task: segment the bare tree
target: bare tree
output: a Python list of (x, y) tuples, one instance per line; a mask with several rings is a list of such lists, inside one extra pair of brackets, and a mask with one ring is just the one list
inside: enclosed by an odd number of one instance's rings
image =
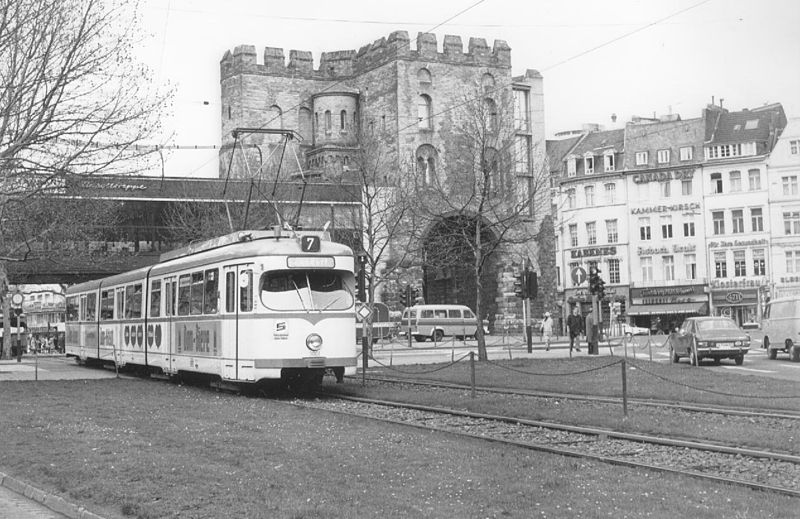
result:
[(136, 62), (132, 54), (138, 36), (136, 0), (0, 0), (0, 219), (4, 233), (0, 255), (0, 299), (4, 299), (8, 289), (7, 262), (26, 260), (35, 242), (42, 240), (56, 227), (78, 230), (90, 219), (85, 212), (60, 215), (61, 221), (22, 229), (21, 223), (27, 219), (48, 214), (35, 198), (61, 193), (71, 174), (134, 173), (150, 166), (148, 159), (157, 149), (142, 145), (159, 130), (158, 117), (169, 96), (150, 90), (148, 69)]
[(460, 266), (469, 261), (474, 282), (479, 358), (484, 361), (487, 357), (482, 323), (484, 296), (497, 290), (495, 286), (487, 286), (486, 272), (493, 272), (491, 262), (517, 248), (521, 258), (536, 257), (529, 248), (534, 248), (535, 224), (549, 208), (548, 174), (531, 165), (545, 162), (540, 159), (544, 150), (533, 149), (517, 139), (511, 93), (501, 89), (489, 96), (481, 92), (466, 95), (456, 109), (449, 111), (440, 134), (444, 143), (443, 167), (434, 174), (420, 174), (416, 176), (416, 198), (421, 205), (414, 211), (428, 221), (425, 225), (416, 227), (425, 231), (418, 239), (426, 242), (424, 261), (427, 268), (441, 272)]

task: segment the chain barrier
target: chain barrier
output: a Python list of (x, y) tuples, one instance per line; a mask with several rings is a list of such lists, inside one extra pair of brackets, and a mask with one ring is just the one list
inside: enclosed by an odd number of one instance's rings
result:
[(719, 395), (739, 398), (762, 399), (766, 398), (773, 399), (799, 399), (800, 395), (783, 395), (785, 396), (771, 394), (769, 395), (747, 395), (728, 392), (718, 391), (711, 389), (703, 388), (680, 382), (674, 380), (652, 372), (644, 368), (636, 361), (629, 360), (630, 364), (638, 370), (663, 381), (674, 385), (691, 389), (697, 391)]
[(531, 372), (501, 365), (487, 359), (485, 362), (489, 364), (508, 371), (512, 371), (517, 373), (535, 376), (567, 376), (584, 374), (604, 369), (618, 364), (622, 362), (621, 360), (614, 360), (602, 366), (590, 368), (583, 370), (571, 372), (547, 373)]
[(422, 375), (435, 373), (451, 367), (469, 357), (469, 352), (459, 358), (452, 361), (447, 364), (431, 370), (423, 371), (406, 371), (398, 369), (390, 365), (385, 364), (376, 359), (372, 356), (369, 357), (373, 362), (386, 369), (392, 371), (403, 374), (412, 375)]

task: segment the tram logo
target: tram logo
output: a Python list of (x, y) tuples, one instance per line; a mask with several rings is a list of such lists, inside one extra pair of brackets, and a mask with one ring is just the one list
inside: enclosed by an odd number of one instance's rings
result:
[(273, 329), (273, 340), (288, 340), (289, 334), (288, 325), (288, 321), (275, 321)]

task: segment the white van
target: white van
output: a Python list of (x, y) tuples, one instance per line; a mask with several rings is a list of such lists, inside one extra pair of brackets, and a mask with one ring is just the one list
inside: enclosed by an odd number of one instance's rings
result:
[(417, 305), (407, 308), (403, 312), (400, 324), (401, 335), (406, 335), (410, 332), (412, 337), (418, 342), (422, 342), (429, 338), (434, 342), (440, 342), (444, 336), (454, 336), (458, 338), (474, 337), (477, 331), (476, 319), (475, 315), (470, 308), (460, 305), (450, 305), (446, 304), (436, 305)]
[(778, 351), (788, 353), (792, 361), (800, 363), (800, 296), (790, 296), (769, 301), (765, 308), (762, 320), (762, 329), (764, 333), (762, 348), (767, 349), (769, 359), (776, 359)]

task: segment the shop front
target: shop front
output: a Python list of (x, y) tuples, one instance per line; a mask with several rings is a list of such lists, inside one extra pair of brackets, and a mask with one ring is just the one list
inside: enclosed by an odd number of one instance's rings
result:
[(626, 313), (631, 319), (632, 324), (650, 329), (652, 333), (667, 333), (679, 326), (688, 317), (709, 314), (709, 300), (705, 285), (682, 285), (676, 286), (631, 288), (631, 304)]
[(713, 280), (711, 288), (712, 304), (712, 315), (728, 317), (732, 319), (740, 326), (750, 323), (759, 323), (766, 295), (762, 287), (768, 287), (766, 278), (753, 278), (751, 279), (723, 280)]

